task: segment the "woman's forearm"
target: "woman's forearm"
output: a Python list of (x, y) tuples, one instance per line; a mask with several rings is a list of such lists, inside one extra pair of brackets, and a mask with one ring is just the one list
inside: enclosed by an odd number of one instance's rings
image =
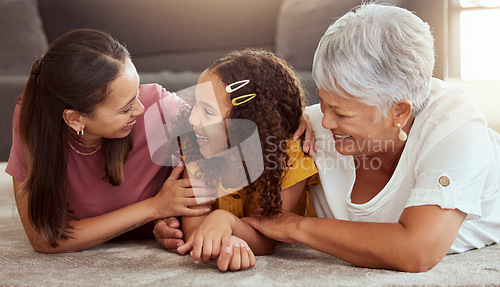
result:
[(345, 221), (323, 218), (303, 218), (299, 223), (295, 231), (290, 233), (290, 237), (294, 241), (305, 244), (316, 250), (327, 253), (351, 263), (359, 266), (373, 268), (398, 269), (409, 256), (412, 253), (411, 246), (407, 246), (408, 242), (404, 228), (400, 223), (369, 223)]
[[(145, 200), (102, 215), (94, 217), (78, 220), (73, 220), (68, 223), (74, 228), (70, 232), (71, 239), (61, 239), (56, 242), (57, 247), (51, 247), (44, 241), (39, 233), (34, 230), (25, 214), (20, 214), (24, 228), (32, 246), (37, 252), (46, 253), (56, 253), (77, 251), (93, 247), (116, 237), (143, 225), (158, 218), (155, 211), (151, 206), (152, 197)], [(18, 209), (23, 203), (24, 202), (18, 202)], [(27, 210), (21, 208), (19, 210)]]
[[(68, 221), (68, 224), (73, 228), (69, 230), (69, 239), (60, 239), (55, 242), (57, 247), (51, 247), (41, 233), (33, 227), (28, 216), (28, 194), (22, 190), (22, 182), (13, 178), (13, 184), (17, 207), (23, 226), (32, 246), (37, 252), (50, 253), (76, 251), (92, 247), (109, 240), (143, 225), (154, 220), (167, 217), (184, 215), (195, 216), (205, 214), (211, 210), (200, 207), (207, 203), (199, 203), (197, 199), (193, 198), (185, 182), (176, 179), (184, 167), (180, 166), (175, 168), (171, 175), (160, 190), (156, 196), (129, 205), (105, 214), (89, 218)], [(208, 197), (207, 202), (211, 203), (215, 200)]]
[(294, 240), (305, 244), (315, 249), (332, 255), (359, 266), (374, 268), (381, 268), (412, 272), (420, 272), (429, 270), (439, 263), (448, 252), (454, 241), (466, 214), (458, 210), (442, 209), (439, 206), (426, 206), (411, 207), (404, 210), (398, 223), (383, 223), (357, 222), (323, 218), (300, 218), (293, 226), (288, 227), (289, 236)]

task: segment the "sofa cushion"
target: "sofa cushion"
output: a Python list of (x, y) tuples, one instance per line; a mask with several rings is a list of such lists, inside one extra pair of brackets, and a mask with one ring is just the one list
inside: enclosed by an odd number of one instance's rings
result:
[(173, 72), (171, 71), (165, 70), (161, 72), (151, 73), (140, 73), (141, 84), (155, 83), (159, 84), (164, 87), (168, 91), (173, 92), (177, 92), (184, 89), (191, 87), (197, 84), (198, 79), (201, 73), (201, 71), (196, 72), (192, 71)]
[[(207, 63), (199, 63), (188, 55), (194, 53), (216, 51), (218, 56), (232, 49), (239, 49), (249, 46), (274, 48), (276, 20), (282, 0), (254, 0), (250, 1), (216, 0), (211, 1), (203, 0), (127, 0), (113, 1), (91, 0), (39, 0), (40, 12), (49, 42), (66, 31), (76, 28), (94, 28), (104, 30), (117, 37), (119, 41), (126, 45), (135, 59), (141, 58), (140, 70), (144, 72), (159, 71), (158, 65), (164, 64), (163, 69), (178, 70), (188, 69), (193, 70), (203, 70)], [(162, 55), (177, 55), (185, 55), (186, 64), (170, 63), (171, 58), (163, 58)], [(150, 70), (146, 64), (149, 57), (154, 62)], [(172, 69), (170, 64), (180, 66)]]
[(36, 0), (2, 0), (0, 4), (0, 75), (28, 74), (34, 61), (47, 47), (47, 40), (43, 30), (41, 21), (38, 12)]
[[(311, 70), (314, 54), (319, 41), (324, 33), (332, 22), (363, 2), (362, 0), (284, 0), (281, 7), (277, 24), (276, 38), (275, 45), (277, 54), (293, 64), (296, 69)], [(399, 5), (407, 1), (401, 0), (387, 0), (383, 2)]]
[[(17, 102), (17, 98), (21, 95), (28, 79), (28, 75), (7, 75), (5, 76), (0, 76), (0, 162), (7, 161), (9, 156), (12, 142), (12, 121), (14, 109)], [(1, 173), (4, 170), (0, 170)]]

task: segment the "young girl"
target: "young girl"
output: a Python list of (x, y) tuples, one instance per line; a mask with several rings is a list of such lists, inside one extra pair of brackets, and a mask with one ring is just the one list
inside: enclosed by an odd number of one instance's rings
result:
[[(292, 141), (292, 133), (297, 130), (304, 106), (304, 97), (299, 81), (288, 64), (270, 52), (255, 50), (246, 50), (239, 52), (233, 52), (214, 63), (200, 75), (196, 92), (196, 99), (188, 121), (194, 130), (195, 139), (181, 139), (187, 170), (184, 175), (193, 178), (203, 178), (216, 189), (218, 200), (211, 208), (213, 212), (206, 216), (182, 217), (182, 228), (186, 242), (176, 250), (182, 254), (192, 249), (191, 254), (195, 263), (218, 258), (218, 267), (221, 271), (247, 269), (255, 264), (254, 254), (273, 254), (276, 242), (265, 237), (238, 218), (258, 213), (265, 215), (276, 215), (282, 210), (293, 211), (300, 198), (301, 203), (295, 211), (303, 215), (314, 214), (307, 207), (306, 184), (315, 184), (317, 171), (312, 159), (303, 153), (300, 141)], [(253, 122), (258, 132), (257, 149), (247, 152), (251, 148), (252, 128), (246, 129), (237, 120)], [(247, 174), (237, 171), (242, 161)], [(195, 142), (197, 153), (193, 153), (189, 143)], [(264, 166), (258, 171), (258, 163)]]

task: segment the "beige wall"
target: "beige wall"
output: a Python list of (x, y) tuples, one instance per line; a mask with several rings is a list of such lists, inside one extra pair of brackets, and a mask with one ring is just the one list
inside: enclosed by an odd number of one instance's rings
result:
[(456, 78), (449, 78), (445, 81), (455, 86), (461, 88), (471, 95), (484, 113), (488, 122), (489, 126), (496, 130), (496, 131), (500, 132), (500, 81), (464, 81), (460, 79)]
[(448, 42), (448, 1), (444, 0), (408, 0), (405, 8), (416, 13), (421, 19), (430, 25), (435, 41), (435, 45), (436, 59), (434, 71), (434, 77), (441, 79), (445, 79), (447, 76), (447, 64)]

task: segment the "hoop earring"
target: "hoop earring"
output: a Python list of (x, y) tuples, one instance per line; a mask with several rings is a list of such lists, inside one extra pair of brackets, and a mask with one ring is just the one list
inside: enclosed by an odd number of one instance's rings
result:
[(83, 138), (84, 134), (83, 128), (79, 131), (77, 131), (77, 135), (81, 140)]
[(397, 126), (399, 129), (399, 139), (404, 142), (405, 141), (407, 140), (407, 136), (406, 132), (403, 131), (400, 123), (398, 123)]

